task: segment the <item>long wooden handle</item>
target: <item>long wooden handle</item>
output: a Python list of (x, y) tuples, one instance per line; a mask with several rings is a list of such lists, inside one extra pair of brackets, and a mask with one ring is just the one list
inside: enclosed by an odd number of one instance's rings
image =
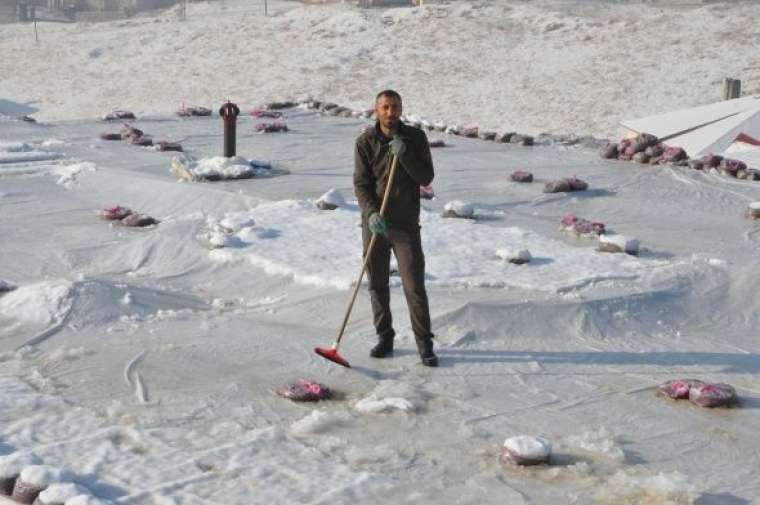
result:
[[(366, 269), (368, 262), (376, 241), (377, 235), (373, 233), (363, 260), (361, 271), (348, 305), (347, 310), (340, 328), (333, 348), (337, 350), (344, 333), (346, 327)], [(390, 190), (394, 179), (398, 160), (394, 154), (391, 161), (391, 165), (388, 179), (383, 198), (380, 211), (380, 214), (383, 218), (389, 201)]]

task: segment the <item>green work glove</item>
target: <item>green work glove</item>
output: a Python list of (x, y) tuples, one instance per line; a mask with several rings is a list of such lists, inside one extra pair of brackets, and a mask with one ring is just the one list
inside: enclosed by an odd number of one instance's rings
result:
[(387, 224), (384, 218), (379, 213), (375, 212), (369, 216), (368, 223), (369, 230), (374, 234), (386, 235), (388, 229)]
[(398, 157), (402, 156), (406, 149), (405, 143), (399, 136), (395, 136), (389, 143), (390, 150), (392, 154)]

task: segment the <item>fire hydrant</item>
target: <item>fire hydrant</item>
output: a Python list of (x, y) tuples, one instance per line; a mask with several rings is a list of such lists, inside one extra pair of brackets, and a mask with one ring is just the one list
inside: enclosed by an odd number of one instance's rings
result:
[(219, 108), (219, 115), (223, 118), (224, 126), (224, 157), (234, 157), (236, 154), (236, 119), (240, 112), (240, 110), (237, 105), (229, 101), (228, 101)]

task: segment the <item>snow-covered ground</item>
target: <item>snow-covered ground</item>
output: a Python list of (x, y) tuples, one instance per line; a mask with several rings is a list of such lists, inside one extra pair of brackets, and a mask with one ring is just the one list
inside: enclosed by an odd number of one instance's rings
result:
[[(412, 9), (358, 11), (348, 4), (312, 5), (274, 1), (270, 18), (240, 4), (188, 4), (188, 21), (176, 21), (173, 14), (88, 26), (42, 26), (39, 48), (20, 40), (30, 26), (0, 26), (3, 68), (0, 105), (7, 114), (34, 113), (40, 124), (0, 118), (0, 280), (16, 288), (0, 294), (0, 469), (11, 455), (31, 451), (45, 464), (72, 472), (74, 481), (102, 499), (137, 505), (305, 503), (614, 504), (750, 504), (760, 500), (755, 468), (760, 417), (758, 224), (741, 216), (749, 203), (760, 201), (760, 184), (676, 168), (606, 161), (585, 148), (554, 145), (523, 147), (448, 136), (449, 147), (434, 150), (436, 199), (421, 202), (433, 326), (441, 367), (430, 369), (420, 366), (398, 278), (391, 278), (398, 351), (393, 359), (373, 360), (367, 355), (374, 338), (367, 292), (361, 289), (341, 350), (354, 368), (337, 367), (312, 351), (333, 341), (360, 266), (358, 215), (351, 182), (353, 140), (368, 121), (328, 117), (298, 108), (285, 111), (288, 133), (256, 134), (251, 116), (238, 120), (238, 155), (272, 164), (251, 179), (222, 182), (178, 182), (170, 172), (170, 153), (97, 138), (120, 127), (95, 119), (112, 108), (132, 108), (141, 118), (133, 124), (157, 140), (178, 141), (198, 159), (222, 154), (220, 118), (178, 118), (170, 114), (180, 103), (216, 106), (229, 95), (245, 108), (272, 99), (311, 95), (364, 109), (386, 84), (399, 88), (412, 112), (443, 120), (513, 128), (608, 134), (629, 104), (634, 115), (710, 100), (716, 85), (693, 77), (674, 96), (659, 95), (678, 74), (656, 66), (622, 89), (638, 58), (678, 58), (678, 68), (689, 69), (689, 53), (654, 52), (654, 39), (696, 22), (710, 71), (730, 72), (749, 45), (737, 37), (707, 45), (730, 17), (753, 30), (751, 9), (741, 4), (671, 9), (644, 5), (451, 2)], [(714, 411), (654, 396), (658, 383), (684, 377), (731, 383), (739, 392), (740, 408)], [(582, 82), (548, 76), (551, 69), (592, 68), (591, 51), (618, 51), (621, 71), (594, 93), (647, 94), (649, 102), (591, 95)], [(609, 231), (640, 240), (639, 256), (595, 252), (596, 241), (559, 232), (564, 214), (605, 222)], [(503, 441), (521, 433), (550, 440), (554, 454), (552, 466), (514, 469), (498, 462)], [(335, 389), (336, 399), (313, 405), (293, 404), (273, 392), (303, 376)], [(98, 210), (118, 204), (155, 217), (160, 224), (141, 230), (99, 220)], [(574, 175), (590, 183), (587, 192), (543, 194), (544, 181)], [(626, 26), (638, 28), (627, 42), (596, 44), (579, 38)], [(513, 65), (545, 86), (543, 96), (514, 86), (505, 72)], [(472, 203), (474, 220), (442, 218), (447, 202)], [(346, 203), (334, 211), (319, 210), (314, 203), (331, 189), (341, 193)], [(530, 251), (531, 263), (511, 265), (503, 251)], [(532, 171), (536, 182), (521, 185), (508, 180), (515, 169)], [(208, 248), (209, 233), (223, 233), (222, 248)], [(389, 34), (399, 59), (379, 44)], [(34, 51), (46, 54), (47, 67), (29, 59)], [(583, 110), (583, 100), (598, 101), (600, 109)], [(217, 64), (229, 74), (223, 83), (213, 71)], [(551, 106), (562, 92), (562, 112)], [(542, 65), (524, 63), (530, 54)]]
[(365, 109), (378, 89), (389, 87), (401, 90), (407, 111), (447, 123), (476, 124), (484, 128), (531, 133), (544, 132), (615, 137), (619, 121), (717, 101), (721, 98), (723, 78), (741, 78), (744, 93), (760, 93), (760, 12), (755, 1), (668, 6), (668, 1), (650, 4), (591, 1), (429, 1), (421, 8), (357, 9), (352, 2), (305, 5), (294, 1), (269, 0), (269, 17), (264, 17), (262, 1), (226, 0), (219, 2), (188, 2), (186, 21), (178, 22), (178, 12), (101, 24), (40, 24), (38, 45), (31, 25), (0, 25), (0, 97), (27, 104), (42, 119), (94, 118), (113, 108), (128, 108), (137, 113), (171, 113), (184, 104), (216, 107), (228, 97), (242, 106), (266, 101), (312, 97)]

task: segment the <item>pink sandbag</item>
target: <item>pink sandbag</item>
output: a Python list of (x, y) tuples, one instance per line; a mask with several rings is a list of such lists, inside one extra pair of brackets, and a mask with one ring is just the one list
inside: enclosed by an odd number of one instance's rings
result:
[(705, 386), (704, 382), (694, 379), (679, 379), (666, 382), (657, 387), (657, 395), (666, 396), (672, 399), (688, 399), (691, 388)]
[(521, 183), (526, 183), (533, 182), (533, 174), (527, 171), (521, 170), (517, 170), (510, 174), (510, 180)]
[(688, 397), (691, 402), (702, 407), (714, 408), (715, 407), (724, 407), (734, 405), (738, 400), (735, 389), (730, 385), (723, 383), (710, 383), (690, 388)]
[(686, 153), (683, 148), (675, 146), (666, 146), (662, 156), (664, 162), (675, 162), (687, 159), (688, 157)]
[(99, 213), (100, 217), (106, 220), (121, 220), (133, 213), (131, 209), (117, 205), (115, 206), (104, 209)]
[(641, 133), (636, 137), (635, 142), (640, 146), (642, 151), (646, 149), (657, 145), (659, 141), (656, 136), (648, 133)]
[(561, 221), (561, 230), (574, 233), (580, 236), (596, 237), (605, 233), (606, 227), (604, 223), (597, 221), (590, 221), (586, 219), (579, 218), (571, 213), (565, 215)]
[(420, 198), (429, 200), (434, 198), (435, 196), (434, 191), (432, 185), (429, 185), (425, 186), (420, 186)]
[(259, 132), (265, 133), (278, 132), (287, 132), (288, 129), (285, 123), (281, 121), (277, 121), (270, 123), (260, 123), (255, 126), (255, 130)]
[(551, 180), (546, 182), (542, 192), (546, 193), (551, 193), (568, 192), (572, 191), (572, 187), (567, 179), (559, 179), (555, 180)]
[(634, 140), (635, 139), (629, 138), (623, 138), (618, 144), (618, 150), (621, 154), (622, 153), (633, 144)]
[(567, 179), (571, 187), (571, 191), (583, 191), (588, 188), (588, 184), (584, 181), (573, 176)]
[(719, 165), (719, 169), (723, 172), (729, 175), (736, 177), (739, 171), (746, 171), (747, 167), (745, 163), (739, 160), (734, 159), (724, 158)]
[(277, 394), (284, 397), (297, 402), (314, 402), (331, 398), (333, 394), (331, 390), (325, 386), (316, 382), (305, 379), (299, 379), (297, 383), (290, 384), (284, 388), (276, 391)]
[(701, 158), (705, 167), (712, 168), (717, 168), (720, 164), (723, 159), (722, 155), (712, 154), (708, 154)]

